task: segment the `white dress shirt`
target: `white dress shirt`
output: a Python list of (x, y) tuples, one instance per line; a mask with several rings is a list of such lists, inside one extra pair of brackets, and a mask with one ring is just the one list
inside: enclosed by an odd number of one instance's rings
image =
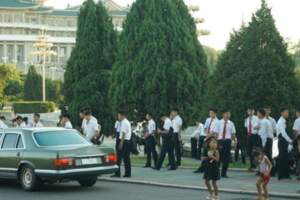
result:
[(215, 117), (216, 118), (207, 118), (205, 123), (204, 126), (205, 133), (209, 134), (212, 133), (213, 133), (213, 131), (217, 125), (219, 121), (219, 119)]
[(124, 119), (120, 122), (121, 124), (120, 130), (120, 134), (119, 139), (122, 139), (122, 137), (125, 133), (125, 135), (124, 139), (128, 141), (131, 139), (132, 132), (131, 129), (131, 125), (129, 121), (126, 118)]
[(69, 129), (73, 129), (73, 127), (70, 121), (67, 121), (65, 124), (64, 128)]
[[(244, 125), (247, 130), (247, 133), (250, 134), (254, 134), (254, 135), (258, 133), (258, 125), (259, 121), (258, 117), (254, 115), (254, 116), (249, 117), (245, 119), (245, 125)], [(251, 128), (250, 126), (251, 124)]]
[(25, 122), (23, 122), (19, 125), (18, 123), (16, 126), (16, 128), (28, 128)]
[(120, 125), (121, 125), (119, 121), (118, 120), (115, 122), (115, 126), (114, 127), (117, 133), (118, 132), (119, 134), (120, 130)]
[(1, 119), (0, 122), (0, 129), (7, 129), (8, 127)]
[(263, 147), (265, 147), (267, 140), (267, 138), (271, 137), (270, 136), (270, 132), (272, 136), (273, 135), (272, 128), (272, 126), (269, 120), (265, 118), (258, 120), (258, 134), (261, 138), (262, 140)]
[(286, 131), (286, 127), (287, 127), (286, 123), (286, 119), (282, 117), (281, 116), (277, 123), (276, 128), (277, 132), (277, 136), (280, 136), (281, 135), (287, 142), (291, 144), (292, 142), (291, 138), (288, 135)]
[(98, 122), (96, 118), (92, 117), (88, 122), (85, 118), (83, 121), (82, 124), (82, 129), (84, 134), (87, 139), (91, 141), (95, 136), (99, 131), (99, 127)]
[(154, 120), (152, 119), (148, 121), (147, 130), (148, 128), (148, 132), (151, 136), (152, 135), (155, 133), (156, 129), (156, 124)]
[(169, 131), (172, 126), (172, 121), (168, 118), (166, 118), (164, 122), (163, 129)]
[(273, 134), (273, 138), (274, 136), (274, 132), (276, 134), (277, 133), (276, 128), (276, 120), (270, 116), (267, 117), (267, 118), (271, 123)]
[(300, 135), (300, 117), (296, 119), (293, 126), (293, 129), (296, 134), (296, 136)]
[[(236, 131), (235, 126), (233, 122), (229, 120), (227, 120), (227, 123), (223, 118), (221, 121), (220, 119), (217, 125), (214, 129), (213, 132), (217, 134), (218, 136), (218, 140), (228, 139), (232, 139), (232, 136), (236, 134)], [(225, 132), (225, 138), (223, 138), (224, 131), (226, 131)], [(224, 130), (225, 124), (227, 125), (226, 126), (225, 130)]]
[(193, 133), (192, 132), (191, 138), (195, 138), (199, 139), (200, 136), (206, 136), (207, 135), (205, 131), (204, 130), (204, 125), (201, 123), (199, 123), (199, 124)]
[(182, 130), (181, 129), (183, 122), (180, 116), (178, 114), (172, 121), (172, 128), (173, 126), (174, 133), (178, 133)]
[(34, 122), (32, 123), (32, 127), (40, 127), (38, 128), (43, 127), (44, 127), (44, 126), (39, 120), (38, 122)]

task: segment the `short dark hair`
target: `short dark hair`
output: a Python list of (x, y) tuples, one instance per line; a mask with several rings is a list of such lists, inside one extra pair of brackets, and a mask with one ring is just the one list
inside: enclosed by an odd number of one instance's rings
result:
[(120, 114), (124, 116), (128, 115), (127, 114), (124, 110), (120, 110), (119, 109), (118, 114)]
[(283, 106), (280, 110), (280, 114), (281, 113), (285, 111), (288, 111), (288, 108), (284, 107)]
[(152, 119), (153, 116), (151, 112), (146, 112), (146, 115), (149, 115)]
[(219, 111), (215, 108), (210, 108), (209, 111), (211, 111), (215, 113), (217, 113)]
[(62, 117), (70, 119), (70, 115), (68, 113), (64, 113), (62, 116)]
[(23, 122), (24, 118), (20, 116), (18, 116), (14, 119), (17, 120), (22, 120)]
[(266, 113), (265, 109), (259, 109), (258, 112), (264, 116), (266, 115)]
[(85, 115), (91, 115), (92, 113), (91, 109), (87, 109), (83, 112), (84, 114)]
[(179, 109), (176, 107), (172, 109), (172, 111), (179, 112)]
[(232, 112), (228, 109), (223, 109), (222, 112), (222, 114), (229, 112)]
[(5, 116), (0, 116), (0, 120), (6, 120)]
[(258, 155), (264, 154), (264, 151), (260, 148), (255, 148), (253, 151), (252, 155), (255, 157), (260, 156)]
[(39, 118), (40, 118), (40, 114), (38, 113), (34, 113), (34, 116), (38, 117)]
[(163, 113), (160, 113), (159, 116), (159, 118), (166, 117), (167, 117), (167, 115)]

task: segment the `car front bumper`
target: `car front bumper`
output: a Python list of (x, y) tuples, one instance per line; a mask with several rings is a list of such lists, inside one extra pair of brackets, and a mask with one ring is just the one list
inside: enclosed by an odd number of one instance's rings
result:
[(118, 170), (118, 166), (116, 165), (112, 165), (114, 166), (103, 166), (87, 168), (70, 169), (62, 170), (51, 170), (39, 169), (35, 169), (35, 174), (42, 179), (52, 179), (61, 180), (66, 179), (77, 180), (82, 178), (91, 177), (97, 177), (101, 175), (109, 174), (113, 174), (114, 173)]

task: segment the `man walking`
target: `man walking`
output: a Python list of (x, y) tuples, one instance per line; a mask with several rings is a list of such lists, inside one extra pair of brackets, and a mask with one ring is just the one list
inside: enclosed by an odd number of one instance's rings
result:
[(263, 151), (270, 161), (272, 160), (272, 153), (273, 135), (273, 130), (271, 122), (266, 118), (266, 112), (264, 109), (260, 109), (258, 112), (259, 123), (258, 128), (258, 134), (261, 138)]
[(287, 133), (287, 121), (289, 114), (289, 112), (287, 108), (283, 108), (282, 110), (281, 108), (281, 116), (277, 123), (277, 127), (276, 125), (277, 130), (277, 134), (279, 139), (278, 146), (279, 151), (278, 164), (278, 178), (279, 180), (284, 179), (289, 179), (290, 177), (289, 161), (288, 157), (288, 152), (289, 144), (290, 146), (292, 144), (292, 140)]
[(169, 163), (170, 167), (169, 170), (176, 170), (175, 160), (174, 155), (174, 145), (172, 141), (173, 135), (172, 121), (167, 117), (165, 115), (161, 115), (160, 118), (163, 123), (163, 130), (159, 129), (158, 132), (162, 137), (163, 142), (162, 147), (157, 164), (155, 168), (153, 169), (158, 170), (160, 170), (164, 161), (166, 154), (167, 153), (168, 153)]
[(145, 141), (145, 148), (147, 156), (147, 161), (145, 165), (145, 167), (151, 167), (151, 156), (153, 157), (154, 165), (155, 166), (157, 165), (158, 155), (157, 156), (156, 145), (155, 135), (156, 129), (156, 125), (154, 120), (153, 119), (152, 115), (148, 113), (146, 116), (146, 120), (148, 121), (147, 127), (147, 131), (144, 137)]
[(203, 124), (199, 121), (196, 122), (196, 128), (194, 132), (192, 133), (191, 138), (191, 154), (192, 158), (199, 159), (201, 159), (201, 155), (204, 142), (204, 141), (206, 137), (206, 133), (205, 133)]
[(224, 178), (228, 178), (227, 173), (227, 172), (229, 165), (231, 154), (231, 148), (232, 140), (235, 141), (236, 130), (234, 124), (231, 120), (230, 122), (231, 113), (229, 110), (225, 110), (224, 112), (223, 110), (223, 119), (219, 121), (217, 125), (213, 131), (217, 136), (219, 142), (220, 148), (220, 165), (222, 165), (221, 176)]
[(126, 113), (123, 111), (119, 111), (118, 114), (118, 120), (120, 123), (120, 137), (119, 135), (120, 142), (118, 147), (117, 158), (117, 164), (119, 167), (118, 171), (116, 173), (113, 177), (120, 177), (121, 175), (121, 169), (120, 169), (122, 161), (124, 162), (125, 169), (125, 173), (124, 177), (129, 178), (131, 177), (131, 166), (130, 153), (131, 149), (130, 145), (131, 135), (132, 137), (131, 125), (126, 116)]
[(182, 141), (181, 136), (181, 132), (183, 123), (182, 119), (179, 115), (178, 112), (180, 111), (176, 108), (172, 110), (171, 115), (172, 122), (172, 126), (174, 133), (174, 145), (176, 160), (176, 164), (177, 166), (181, 166), (181, 145)]
[(253, 107), (249, 107), (247, 110), (248, 117), (245, 120), (245, 127), (247, 131), (247, 150), (250, 161), (250, 165), (249, 170), (250, 171), (254, 170), (256, 167), (253, 155), (253, 149), (262, 147), (261, 142), (260, 136), (258, 134), (258, 119), (256, 115), (255, 117), (255, 110)]
[(82, 128), (83, 134), (90, 142), (95, 143), (98, 139), (99, 141), (100, 135), (100, 130), (98, 122), (96, 118), (92, 116), (92, 113), (90, 109), (87, 109), (83, 111), (84, 118), (82, 122)]

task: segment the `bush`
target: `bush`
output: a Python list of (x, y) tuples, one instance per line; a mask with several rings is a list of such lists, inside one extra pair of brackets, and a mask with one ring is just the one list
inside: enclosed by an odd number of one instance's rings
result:
[(13, 104), (13, 108), (15, 113), (24, 113), (22, 114), (29, 113), (46, 113), (53, 112), (55, 109), (55, 103), (53, 102), (49, 102), (31, 101), (27, 101), (25, 102), (16, 102)]

